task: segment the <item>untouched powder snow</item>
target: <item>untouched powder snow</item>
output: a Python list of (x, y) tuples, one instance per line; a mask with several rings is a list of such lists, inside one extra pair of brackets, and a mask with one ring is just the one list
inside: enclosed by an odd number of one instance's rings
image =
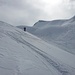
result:
[(0, 75), (75, 75), (75, 55), (73, 55), (55, 46), (51, 44), (49, 44), (40, 39), (33, 35), (27, 32), (25, 32), (17, 28), (7, 24), (8, 23), (0, 22)]

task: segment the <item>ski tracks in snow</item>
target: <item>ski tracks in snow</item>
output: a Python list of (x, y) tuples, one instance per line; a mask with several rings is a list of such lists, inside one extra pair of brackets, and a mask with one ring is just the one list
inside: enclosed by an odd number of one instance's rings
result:
[[(27, 45), (29, 47), (38, 54), (44, 59), (45, 59), (48, 64), (49, 64), (48, 66), (43, 60), (44, 65), (45, 63), (46, 65), (49, 69), (49, 65), (51, 66), (51, 65), (62, 75), (75, 75), (71, 73), (70, 72), (68, 68), (68, 65), (66, 68), (65, 66), (67, 66), (62, 64), (58, 63), (55, 59), (55, 61), (51, 59), (49, 55), (41, 50), (41, 49), (38, 48), (24, 40), (22, 40), (26, 43), (24, 44)], [(69, 68), (70, 68), (70, 67), (69, 66)]]
[[(22, 38), (21, 36), (17, 37), (14, 36), (16, 34), (11, 32), (6, 34), (9, 35), (12, 39), (16, 40), (18, 43), (22, 43), (23, 45), (27, 45), (28, 47), (31, 48), (31, 50), (33, 50), (36, 53), (37, 53), (36, 55), (39, 58), (39, 55), (43, 64), (49, 69), (50, 69), (50, 71), (54, 72), (51, 70), (56, 69), (57, 73), (60, 73), (56, 75), (60, 75), (61, 74), (61, 75), (74, 75), (75, 73), (74, 71), (75, 71), (75, 69), (71, 67), (61, 63), (62, 63), (58, 62), (54, 58), (50, 57), (50, 55), (49, 55), (37, 47), (29, 43), (28, 41)], [(53, 66), (53, 69), (50, 68), (51, 66)], [(49, 65), (46, 64), (49, 64)], [(49, 66), (49, 65), (51, 65)], [(38, 54), (38, 55), (37, 54)], [(43, 60), (43, 61), (42, 61)], [(54, 75), (54, 74), (53, 75)]]

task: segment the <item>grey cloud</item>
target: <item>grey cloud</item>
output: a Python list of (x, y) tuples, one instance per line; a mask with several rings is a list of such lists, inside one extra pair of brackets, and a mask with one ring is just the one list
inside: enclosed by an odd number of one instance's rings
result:
[[(46, 9), (49, 11), (45, 11), (45, 10), (44, 6), (43, 8), (44, 4), (39, 2), (41, 1), (39, 0), (0, 0), (0, 20), (2, 20), (11, 24), (16, 25), (26, 24), (27, 25), (32, 25), (37, 21), (40, 19), (45, 19), (50, 20), (52, 16), (54, 18), (59, 18), (67, 16), (68, 18), (68, 16), (72, 16), (75, 12), (74, 8), (74, 4), (73, 4), (75, 0), (63, 0), (65, 1), (61, 4), (59, 5), (61, 6), (57, 6), (53, 7), (53, 8), (53, 9)], [(68, 6), (65, 2), (66, 1), (68, 2)], [(71, 7), (70, 8), (70, 9), (67, 8)], [(52, 7), (49, 7), (51, 8), (52, 8)]]
[[(25, 1), (25, 2), (23, 5), (22, 2), (24, 0), (7, 0), (9, 1), (5, 0), (0, 0), (0, 2), (2, 5), (0, 7), (0, 12), (1, 10), (0, 15), (0, 20), (3, 20), (8, 22), (12, 24), (18, 24), (16, 25), (21, 24), (28, 24), (29, 25), (34, 23), (34, 21), (38, 20), (38, 18), (42, 13), (43, 12), (39, 9), (35, 7), (34, 7), (32, 3), (30, 4), (29, 2), (28, 4), (26, 0)], [(3, 16), (3, 17), (2, 18), (2, 16)]]
[(0, 0), (1, 7), (2, 6), (8, 6), (10, 9), (10, 7), (22, 9), (24, 6), (28, 6), (26, 1), (28, 0), (25, 0), (25, 5), (22, 4), (22, 1), (24, 0)]
[(64, 11), (67, 12), (67, 15), (75, 15), (74, 12), (75, 14), (75, 0), (64, 0), (63, 5), (62, 3), (63, 7), (62, 5)]
[(75, 1), (75, 0), (69, 0), (71, 1)]

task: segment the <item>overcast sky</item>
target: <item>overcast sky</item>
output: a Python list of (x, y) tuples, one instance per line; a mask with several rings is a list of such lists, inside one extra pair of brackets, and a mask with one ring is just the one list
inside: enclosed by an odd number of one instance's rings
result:
[(59, 19), (63, 19), (73, 17), (71, 16), (75, 15), (75, 0), (0, 0), (0, 20), (3, 21), (4, 21), (13, 25), (33, 25), (36, 21), (41, 20), (46, 20), (50, 21), (48, 20)]

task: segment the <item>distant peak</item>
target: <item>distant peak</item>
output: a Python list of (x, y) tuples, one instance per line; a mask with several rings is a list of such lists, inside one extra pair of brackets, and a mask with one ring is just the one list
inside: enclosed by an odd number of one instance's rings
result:
[(75, 19), (75, 14), (74, 16), (70, 19)]
[(37, 21), (40, 22), (45, 22), (47, 21), (41, 20)]

